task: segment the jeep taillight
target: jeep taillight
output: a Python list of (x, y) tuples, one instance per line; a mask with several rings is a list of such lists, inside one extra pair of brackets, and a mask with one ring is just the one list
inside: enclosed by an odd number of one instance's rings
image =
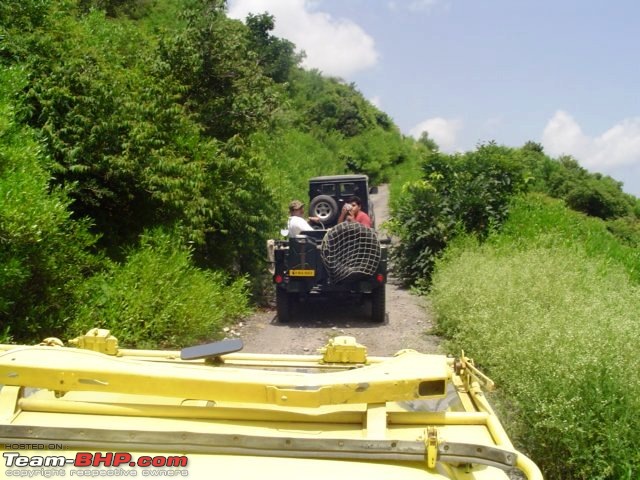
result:
[(384, 275), (380, 273), (378, 275), (377, 273), (376, 279), (378, 282), (379, 283), (383, 283), (385, 279)]
[(277, 284), (281, 284), (283, 282), (283, 278), (282, 275), (278, 274), (274, 276), (274, 282)]

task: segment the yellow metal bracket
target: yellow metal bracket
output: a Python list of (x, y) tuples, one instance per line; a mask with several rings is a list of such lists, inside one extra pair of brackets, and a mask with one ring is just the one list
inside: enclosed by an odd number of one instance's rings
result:
[(87, 332), (87, 333), (69, 341), (70, 344), (82, 349), (90, 350), (109, 355), (118, 355), (118, 342), (117, 338), (110, 334), (110, 330), (94, 328)]
[(468, 391), (471, 390), (474, 382), (476, 382), (484, 388), (485, 390), (490, 392), (495, 390), (495, 383), (475, 366), (473, 360), (465, 356), (464, 351), (462, 351), (460, 358), (454, 365), (455, 371), (463, 380)]
[(425, 439), (426, 449), (426, 455), (427, 467), (431, 469), (435, 468), (437, 459), (438, 449), (438, 435), (436, 427), (431, 426), (427, 428), (426, 433)]
[(340, 336), (330, 339), (326, 346), (318, 350), (323, 356), (323, 361), (326, 363), (366, 363), (367, 359), (367, 350), (365, 346), (357, 343), (355, 338), (350, 336)]

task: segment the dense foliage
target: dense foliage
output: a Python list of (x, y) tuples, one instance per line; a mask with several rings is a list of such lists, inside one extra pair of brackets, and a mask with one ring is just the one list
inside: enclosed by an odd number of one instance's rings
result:
[(499, 392), (493, 399), (506, 426), (520, 448), (530, 454), (549, 479), (603, 479), (636, 478), (640, 473), (638, 421), (628, 413), (639, 410), (640, 386), (637, 355), (638, 301), (640, 290), (640, 216), (638, 199), (623, 192), (620, 183), (600, 174), (587, 172), (572, 157), (549, 158), (538, 143), (529, 142), (521, 148), (500, 147), (492, 143), (463, 154), (443, 155), (426, 135), (417, 142), (418, 161), (414, 156), (397, 168), (392, 178), (402, 181), (392, 189), (395, 217), (390, 227), (401, 239), (394, 256), (397, 270), (408, 282), (428, 288), (436, 319), (436, 331), (447, 338), (446, 349), (453, 354), (464, 348), (499, 385)]
[(125, 340), (128, 346), (142, 348), (183, 347), (219, 338), (223, 327), (232, 320), (248, 312), (245, 280), (240, 278), (231, 282), (220, 272), (204, 271), (193, 266), (188, 250), (176, 246), (174, 239), (159, 230), (142, 236), (140, 248), (132, 249), (123, 265), (115, 264), (101, 273), (92, 277), (81, 285), (76, 293), (78, 307), (74, 309), (70, 329), (79, 332), (85, 332), (97, 325), (110, 330), (117, 338)]
[(511, 214), (500, 233), (493, 233), (482, 246), (474, 239), (457, 240), (437, 266), (430, 296), (437, 314), (439, 331), (449, 337), (448, 350), (453, 351), (466, 350), (500, 386), (496, 402), (510, 432), (526, 452), (530, 453), (549, 479), (606, 479), (637, 478), (640, 473), (640, 458), (637, 447), (640, 437), (640, 420), (630, 412), (638, 412), (640, 395), (638, 326), (640, 285), (640, 253), (617, 240), (599, 219), (588, 219), (543, 196), (531, 196), (515, 200)]
[(422, 179), (405, 183), (403, 195), (395, 206), (395, 219), (391, 226), (393, 232), (402, 239), (395, 252), (395, 264), (409, 282), (421, 282), (430, 277), (435, 261), (451, 239), (460, 232), (474, 232), (484, 236), (493, 226), (500, 224), (507, 216), (509, 199), (524, 188), (524, 167), (512, 154), (512, 149), (491, 144), (479, 146), (476, 151), (453, 155), (446, 155), (434, 150), (429, 152), (422, 166)]
[(492, 142), (479, 146), (473, 151), (449, 155), (441, 153), (426, 135), (418, 143), (421, 147), (420, 162), (410, 161), (400, 166), (397, 177), (407, 179), (413, 177), (418, 179), (404, 182), (401, 193), (395, 189), (393, 207), (395, 219), (389, 227), (402, 240), (395, 252), (395, 263), (400, 274), (407, 282), (428, 285), (436, 260), (452, 239), (461, 233), (475, 233), (481, 238), (502, 225), (509, 215), (509, 203), (515, 194), (527, 191), (538, 192), (563, 200), (568, 207), (606, 221), (609, 230), (630, 246), (640, 246), (640, 200), (623, 192), (621, 183), (600, 174), (588, 172), (570, 157), (551, 158), (544, 154), (541, 145), (529, 142), (519, 149), (499, 146)]
[(99, 256), (88, 253), (96, 239), (88, 231), (88, 224), (84, 221), (73, 221), (69, 209), (70, 201), (64, 188), (49, 188), (49, 176), (45, 167), (46, 157), (37, 141), (33, 130), (19, 122), (22, 111), (20, 102), (15, 101), (17, 93), (26, 83), (26, 72), (19, 68), (0, 70), (0, 325), (0, 336), (7, 337), (12, 333), (19, 337), (32, 335), (44, 329), (55, 334), (64, 331), (60, 321), (66, 306), (72, 303), (74, 291), (83, 278), (97, 268), (101, 262)]
[[(265, 268), (265, 240), (278, 231), (292, 197), (306, 198), (308, 176), (354, 172), (369, 174), (374, 181), (385, 180), (393, 166), (410, 156), (406, 142), (390, 119), (367, 101), (351, 84), (299, 68), (300, 56), (291, 42), (273, 36), (274, 18), (266, 14), (249, 16), (245, 23), (227, 18), (224, 0), (176, 0), (168, 3), (143, 0), (8, 0), (0, 4), (0, 64), (6, 73), (2, 80), (3, 123), (0, 150), (3, 154), (0, 182), (6, 192), (2, 199), (0, 301), (1, 331), (18, 339), (37, 339), (43, 334), (75, 335), (91, 321), (114, 324), (117, 317), (145, 319), (137, 325), (148, 324), (150, 311), (172, 310), (170, 297), (157, 298), (144, 284), (151, 278), (136, 262), (143, 257), (152, 264), (172, 256), (164, 245), (139, 241), (150, 232), (170, 238), (176, 252), (187, 252), (182, 267), (198, 278), (218, 275), (226, 280), (209, 282), (211, 293), (199, 292), (201, 298), (214, 298), (217, 291), (234, 291), (232, 278), (251, 278), (256, 292)], [(137, 290), (137, 305), (155, 305), (147, 313), (127, 310), (130, 302), (100, 295), (108, 283), (121, 283)], [(177, 268), (156, 274), (186, 281), (190, 277)], [(178, 323), (173, 332), (157, 329), (166, 341), (178, 342)], [(245, 308), (240, 298), (230, 294), (238, 308), (228, 310), (229, 320)], [(139, 343), (131, 329), (123, 328), (121, 341)]]

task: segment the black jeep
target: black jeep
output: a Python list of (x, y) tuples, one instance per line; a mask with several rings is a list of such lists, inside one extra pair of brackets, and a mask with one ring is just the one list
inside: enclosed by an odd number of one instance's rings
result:
[(385, 287), (387, 276), (387, 245), (380, 242), (374, 228), (368, 228), (356, 222), (337, 223), (342, 206), (354, 195), (360, 197), (362, 210), (369, 215), (374, 226), (373, 204), (368, 194), (378, 191), (369, 188), (367, 175), (341, 175), (311, 178), (309, 182), (310, 206), (310, 215), (320, 217), (323, 228), (302, 233), (293, 238), (275, 241), (273, 278), (276, 288), (276, 301), (278, 320), (285, 323), (292, 319), (293, 306), (303, 297), (318, 296), (325, 297), (339, 295), (365, 296), (371, 300), (371, 321), (382, 323), (385, 319)]
[(309, 215), (319, 217), (323, 225), (327, 229), (336, 225), (343, 206), (352, 196), (358, 196), (362, 201), (361, 209), (368, 214), (372, 222), (372, 227), (375, 227), (375, 218), (373, 204), (369, 196), (370, 193), (377, 193), (377, 187), (369, 188), (367, 175), (337, 175), (316, 177), (309, 180)]

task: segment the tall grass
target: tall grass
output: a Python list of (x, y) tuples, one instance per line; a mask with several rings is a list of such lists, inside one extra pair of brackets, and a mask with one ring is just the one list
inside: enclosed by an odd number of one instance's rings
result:
[(640, 323), (640, 288), (631, 276), (634, 253), (618, 247), (602, 225), (580, 221), (580, 217), (563, 211), (561, 205), (529, 196), (515, 205), (504, 231), (481, 246), (469, 239), (460, 241), (448, 251), (435, 272), (431, 295), (440, 330), (449, 337), (448, 347), (453, 351), (464, 349), (497, 381), (500, 391), (496, 400), (511, 433), (524, 450), (531, 454), (549, 479), (631, 479), (640, 476), (640, 361), (640, 339), (637, 334)]
[(606, 223), (596, 217), (589, 217), (566, 208), (563, 202), (537, 193), (513, 199), (508, 221), (501, 230), (501, 235), (493, 237), (493, 242), (498, 243), (530, 245), (534, 244), (545, 247), (580, 245), (588, 256), (603, 258), (621, 265), (635, 283), (640, 283), (640, 250), (610, 233)]
[(231, 282), (223, 273), (200, 270), (192, 265), (189, 253), (168, 235), (157, 230), (143, 238), (141, 247), (132, 251), (123, 264), (116, 264), (108, 271), (90, 278), (78, 292), (78, 307), (70, 314), (73, 318), (67, 334), (71, 337), (81, 334), (94, 327), (110, 329), (123, 345), (140, 348), (172, 348), (188, 346), (206, 339), (219, 338), (223, 326), (248, 313), (247, 283), (243, 278)]

